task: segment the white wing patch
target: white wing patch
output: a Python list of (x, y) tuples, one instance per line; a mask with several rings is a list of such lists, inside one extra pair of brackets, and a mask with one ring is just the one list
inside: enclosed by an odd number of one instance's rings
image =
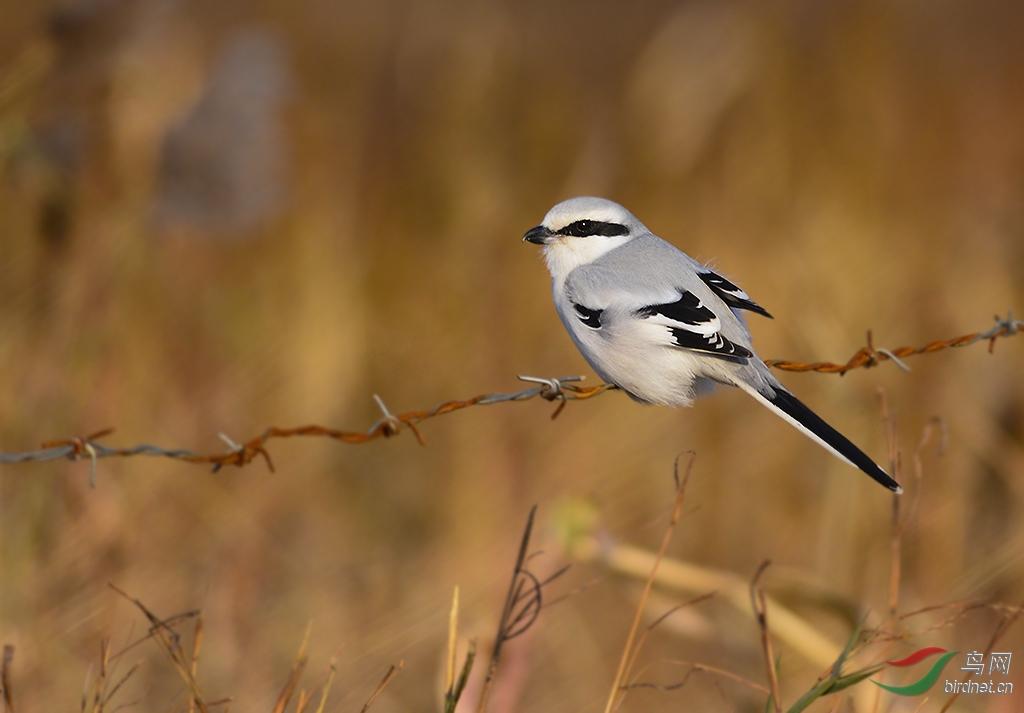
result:
[(671, 302), (643, 307), (635, 312), (636, 316), (652, 324), (662, 325), (667, 328), (666, 344), (673, 346), (707, 353), (735, 361), (743, 361), (753, 355), (751, 351), (730, 341), (721, 334), (722, 321), (697, 296), (688, 291), (681, 290), (676, 293), (677, 299)]

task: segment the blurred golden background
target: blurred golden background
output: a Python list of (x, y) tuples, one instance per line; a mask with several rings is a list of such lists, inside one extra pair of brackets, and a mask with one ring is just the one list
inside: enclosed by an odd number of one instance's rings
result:
[[(519, 240), (560, 199), (593, 193), (620, 201), (659, 235), (733, 279), (777, 319), (749, 319), (761, 357), (845, 361), (872, 328), (876, 345), (892, 348), (989, 329), (993, 314), (1024, 309), (1024, 9), (1019, 2), (594, 2), (408, 1), (197, 2), (186, 0), (71, 0), (3, 4), (0, 39), (0, 451), (30, 451), (43, 441), (117, 427), (105, 442), (222, 451), (218, 430), (244, 441), (271, 425), (363, 429), (379, 418), (375, 393), (397, 414), (476, 394), (522, 389), (515, 375), (594, 377), (556, 319), (539, 250)], [(878, 624), (889, 606), (891, 495), (735, 390), (723, 390), (686, 411), (640, 407), (616, 392), (568, 406), (555, 422), (545, 401), (476, 407), (423, 423), (424, 448), (410, 434), (357, 446), (313, 438), (271, 442), (276, 474), (259, 463), (217, 471), (157, 458), (103, 459), (91, 490), (88, 464), (63, 461), (0, 467), (0, 638), (15, 647), (12, 687), (19, 712), (75, 708), (104, 636), (119, 646), (144, 632), (146, 621), (106, 585), (112, 582), (162, 616), (202, 608), (206, 629), (198, 679), (209, 699), (233, 695), (232, 710), (271, 711), (310, 620), (310, 670), (321, 671), (335, 651), (339, 673), (326, 710), (359, 711), (390, 663), (406, 662), (373, 711), (439, 711), (452, 587), (461, 586), (462, 633), (490, 645), (528, 509), (539, 504), (533, 568), (542, 575), (569, 561), (557, 532), (589, 516), (600, 541), (657, 548), (673, 498), (672, 460), (685, 449), (698, 453), (671, 556), (747, 580), (767, 557), (766, 589), (841, 647), (859, 614)], [(1024, 341), (1010, 339), (908, 359), (909, 374), (890, 363), (845, 375), (779, 374), (795, 394), (885, 465), (879, 388), (896, 416), (908, 495), (919, 502), (903, 536), (900, 612), (972, 598), (1018, 605), (1024, 597)], [(549, 587), (553, 596), (601, 580), (544, 612), (530, 634), (507, 645), (490, 711), (602, 711), (642, 586), (595, 563), (579, 563)], [(686, 671), (664, 660), (699, 661), (765, 683), (758, 629), (719, 596), (676, 615), (645, 643), (643, 680), (672, 684)], [(765, 696), (727, 679), (695, 674), (680, 691), (634, 690), (622, 710), (764, 710)], [(181, 679), (149, 641), (125, 656), (147, 660), (116, 699), (146, 711), (188, 708)], [(892, 648), (892, 657), (925, 646), (984, 651), (997, 618), (983, 610)], [(1022, 658), (1009, 669), (1014, 696), (962, 696), (953, 711), (1024, 710), (1024, 628), (1016, 626), (998, 644)], [(790, 702), (810, 688), (823, 666), (778, 643), (783, 698)], [(830, 698), (811, 710), (916, 710), (922, 699), (899, 699), (864, 683), (838, 705)], [(924, 427), (940, 416), (949, 436), (944, 456), (923, 448), (920, 485), (910, 463)], [(654, 613), (692, 596), (656, 589)], [(949, 697), (934, 691), (924, 710), (939, 710)], [(915, 621), (924, 629), (949, 615), (944, 610)]]

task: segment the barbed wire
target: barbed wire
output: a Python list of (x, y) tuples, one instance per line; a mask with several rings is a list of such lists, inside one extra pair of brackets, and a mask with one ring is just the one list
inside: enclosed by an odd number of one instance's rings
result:
[(215, 471), (226, 465), (244, 466), (261, 456), (273, 472), (275, 467), (265, 445), (270, 439), (300, 436), (322, 436), (349, 443), (364, 443), (377, 438), (397, 436), (405, 427), (412, 431), (421, 444), (425, 443), (417, 424), (427, 419), (473, 406), (527, 400), (539, 396), (547, 400), (560, 402), (552, 417), (556, 417), (568, 401), (586, 399), (616, 387), (608, 383), (593, 387), (584, 387), (577, 384), (583, 377), (544, 378), (520, 376), (521, 380), (540, 384), (517, 392), (488, 394), (465, 400), (453, 400), (442, 403), (429, 410), (392, 414), (378, 395), (373, 396), (384, 415), (365, 431), (345, 431), (314, 425), (291, 428), (269, 427), (259, 436), (243, 444), (236, 443), (222, 432), (217, 434), (228, 446), (228, 452), (217, 454), (202, 454), (182, 449), (167, 449), (151, 444), (144, 444), (123, 448), (112, 448), (98, 441), (114, 432), (112, 428), (86, 436), (44, 442), (39, 450), (20, 453), (0, 453), (0, 465), (32, 461), (47, 461), (62, 458), (73, 460), (90, 459), (92, 467), (90, 483), (94, 483), (96, 464), (99, 459), (140, 455), (166, 457), (192, 463), (213, 465)]
[(994, 351), (996, 340), (1001, 337), (1012, 336), (1024, 329), (1024, 321), (1014, 319), (1012, 311), (1008, 311), (1006, 319), (995, 315), (996, 325), (986, 332), (978, 332), (950, 339), (933, 341), (921, 347), (901, 347), (891, 350), (874, 346), (872, 330), (867, 332), (867, 345), (859, 350), (844, 364), (825, 362), (805, 363), (782, 360), (764, 360), (767, 366), (782, 370), (804, 372), (809, 371), (844, 374), (852, 369), (873, 367), (886, 360), (891, 360), (906, 372), (911, 369), (901, 360), (909, 356), (938, 351), (949, 348), (966, 346), (981, 341), (989, 341), (989, 354)]
[[(272, 472), (275, 467), (265, 444), (272, 439), (305, 436), (326, 437), (348, 443), (363, 443), (382, 437), (386, 438), (398, 435), (405, 428), (410, 429), (421, 444), (425, 442), (417, 425), (428, 419), (470, 407), (528, 400), (538, 397), (560, 402), (550, 418), (555, 419), (569, 401), (584, 400), (616, 388), (611, 384), (589, 387), (579, 386), (582, 376), (551, 378), (519, 376), (520, 380), (538, 385), (515, 392), (486, 394), (463, 400), (446, 401), (429, 410), (392, 414), (378, 395), (373, 396), (384, 415), (364, 431), (345, 431), (312, 425), (290, 428), (269, 427), (260, 435), (240, 445), (222, 433), (217, 434), (229, 447), (225, 453), (203, 454), (183, 449), (168, 449), (145, 443), (123, 448), (109, 447), (98, 440), (113, 433), (113, 429), (106, 429), (84, 437), (75, 437), (45, 442), (38, 450), (15, 453), (0, 452), (0, 464), (49, 461), (64, 458), (72, 460), (90, 459), (90, 484), (94, 486), (98, 459), (113, 457), (144, 456), (165, 457), (191, 463), (212, 465), (215, 472), (226, 465), (245, 466), (260, 456)], [(1006, 318), (996, 316), (996, 324), (992, 329), (946, 340), (934, 341), (918, 348), (904, 347), (890, 350), (874, 346), (872, 332), (867, 333), (867, 344), (843, 364), (827, 362), (805, 363), (781, 360), (765, 360), (767, 366), (788, 371), (808, 371), (844, 374), (852, 369), (873, 367), (886, 360), (891, 360), (906, 371), (910, 369), (901, 359), (911, 356), (988, 341), (991, 354), (997, 339), (1015, 335), (1024, 329), (1024, 321), (1015, 320), (1009, 311)]]

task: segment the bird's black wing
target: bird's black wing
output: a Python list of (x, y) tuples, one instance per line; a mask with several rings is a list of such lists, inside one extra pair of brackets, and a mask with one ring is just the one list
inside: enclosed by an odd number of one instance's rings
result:
[(726, 279), (711, 271), (698, 272), (698, 277), (728, 305), (734, 308), (752, 311), (772, 319), (771, 314), (755, 302), (740, 288)]
[(736, 362), (742, 362), (753, 356), (751, 350), (732, 342), (721, 334), (721, 320), (697, 296), (687, 290), (680, 290), (679, 299), (673, 302), (651, 305), (636, 310), (635, 315), (639, 318), (667, 327), (670, 345), (701, 352)]

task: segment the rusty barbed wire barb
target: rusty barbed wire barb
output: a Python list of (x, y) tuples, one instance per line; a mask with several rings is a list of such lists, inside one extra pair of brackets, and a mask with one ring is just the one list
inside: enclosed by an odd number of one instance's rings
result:
[(920, 347), (901, 347), (893, 349), (876, 348), (873, 343), (873, 335), (871, 331), (867, 331), (867, 345), (859, 350), (844, 364), (825, 362), (806, 363), (772, 359), (764, 360), (767, 366), (781, 370), (801, 372), (812, 371), (824, 373), (837, 373), (841, 375), (856, 368), (869, 368), (877, 365), (883, 361), (890, 360), (906, 371), (911, 370), (902, 360), (906, 357), (943, 350), (949, 348), (966, 346), (981, 341), (989, 341), (989, 353), (993, 353), (996, 340), (1001, 337), (1015, 336), (1024, 328), (1024, 321), (1014, 319), (1012, 310), (1008, 310), (1006, 318), (995, 315), (995, 325), (987, 331), (974, 333), (946, 340), (937, 340)]
[[(95, 486), (97, 463), (102, 458), (137, 456), (166, 457), (186, 462), (213, 466), (214, 472), (228, 465), (243, 467), (261, 456), (272, 473), (276, 470), (265, 444), (272, 439), (306, 436), (331, 438), (346, 443), (360, 444), (376, 439), (396, 436), (406, 429), (410, 430), (421, 444), (426, 443), (418, 425), (428, 419), (470, 407), (528, 400), (538, 397), (558, 404), (551, 417), (556, 419), (569, 401), (588, 399), (617, 387), (611, 384), (586, 387), (579, 385), (582, 376), (551, 378), (519, 375), (520, 380), (537, 385), (514, 392), (485, 394), (464, 400), (445, 401), (431, 409), (393, 414), (377, 394), (372, 396), (383, 415), (365, 431), (345, 431), (312, 425), (290, 428), (269, 427), (260, 435), (244, 443), (238, 443), (222, 433), (217, 435), (228, 445), (227, 453), (201, 454), (187, 449), (167, 449), (147, 443), (121, 448), (107, 446), (98, 440), (113, 433), (114, 429), (105, 429), (84, 437), (74, 437), (44, 442), (38, 450), (14, 453), (0, 452), (0, 464), (49, 461), (64, 458), (75, 461), (88, 458), (90, 462), (90, 485)], [(855, 368), (874, 366), (885, 360), (892, 361), (905, 370), (910, 369), (902, 360), (909, 356), (988, 341), (991, 354), (997, 339), (1024, 332), (1024, 321), (1014, 319), (1012, 311), (1004, 318), (997, 315), (992, 329), (946, 340), (933, 341), (921, 347), (889, 349), (874, 346), (872, 331), (867, 332), (867, 345), (859, 350), (844, 364), (825, 362), (806, 363), (766, 359), (767, 366), (790, 371), (809, 371), (843, 374)]]
[(608, 384), (592, 387), (583, 387), (576, 384), (584, 377), (570, 376), (558, 378), (520, 377), (540, 385), (510, 393), (491, 393), (464, 400), (446, 401), (429, 410), (393, 414), (377, 394), (373, 398), (384, 415), (365, 431), (345, 431), (312, 425), (290, 428), (269, 427), (260, 435), (244, 443), (237, 443), (225, 434), (218, 432), (218, 436), (228, 447), (227, 452), (207, 455), (184, 449), (166, 449), (150, 444), (140, 444), (131, 447), (115, 448), (100, 443), (98, 439), (113, 433), (115, 429), (105, 429), (85, 437), (75, 437), (44, 442), (39, 450), (16, 453), (0, 452), (0, 464), (49, 461), (64, 458), (71, 460), (90, 459), (90, 484), (94, 486), (96, 463), (101, 458), (137, 456), (165, 457), (192, 463), (212, 465), (215, 472), (228, 465), (243, 466), (262, 456), (271, 472), (276, 471), (265, 443), (272, 439), (304, 436), (327, 437), (344, 442), (356, 444), (397, 435), (407, 427), (422, 445), (425, 441), (417, 425), (427, 419), (476, 405), (486, 405), (531, 399), (539, 396), (549, 401), (560, 400), (555, 416), (568, 401), (585, 399), (616, 387)]

